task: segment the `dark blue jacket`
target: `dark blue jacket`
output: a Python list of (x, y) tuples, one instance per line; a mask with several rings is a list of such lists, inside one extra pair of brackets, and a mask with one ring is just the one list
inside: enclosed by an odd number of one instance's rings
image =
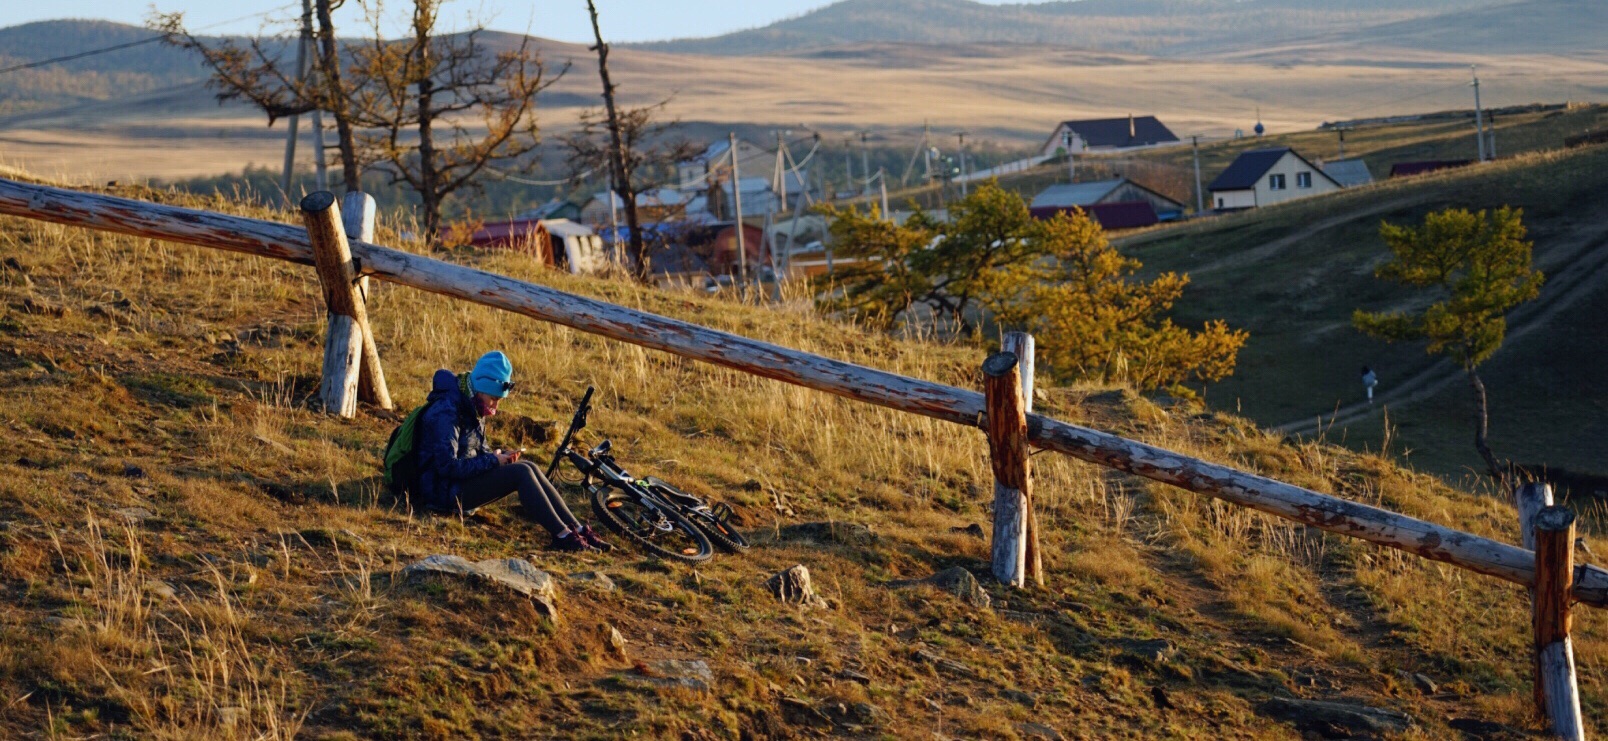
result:
[(450, 512), (457, 509), (457, 498), (461, 482), (492, 470), (499, 465), (495, 454), (487, 447), (484, 426), (471, 398), (461, 389), (459, 379), (450, 370), (442, 369), (435, 373), (427, 407), (420, 419), (416, 448), (420, 474), (419, 492), (423, 497), (427, 507)]

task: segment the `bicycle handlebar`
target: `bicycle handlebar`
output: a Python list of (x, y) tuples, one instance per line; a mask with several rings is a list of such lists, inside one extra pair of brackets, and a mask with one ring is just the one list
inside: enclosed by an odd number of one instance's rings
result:
[(565, 452), (571, 443), (576, 432), (585, 428), (587, 415), (595, 387), (589, 386), (578, 406), (570, 426), (556, 450), (551, 462), (546, 471), (546, 477), (551, 478), (554, 474)]

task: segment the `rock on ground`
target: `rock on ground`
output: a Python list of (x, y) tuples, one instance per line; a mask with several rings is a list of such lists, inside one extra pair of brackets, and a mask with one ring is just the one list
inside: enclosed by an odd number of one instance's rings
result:
[(714, 676), (707, 662), (700, 660), (659, 660), (637, 664), (637, 673), (646, 681), (651, 684), (664, 687), (681, 687), (701, 691), (708, 691), (714, 685)]
[(1401, 712), (1357, 704), (1275, 697), (1262, 705), (1261, 712), (1271, 717), (1293, 723), (1300, 729), (1331, 737), (1361, 733), (1372, 734), (1401, 733), (1414, 725), (1413, 718)]
[(767, 582), (767, 586), (776, 597), (785, 603), (802, 605), (808, 607), (827, 607), (827, 602), (814, 592), (809, 570), (804, 565), (797, 565), (774, 575)]
[(903, 580), (888, 582), (887, 586), (894, 588), (904, 588), (921, 585), (929, 585), (950, 593), (975, 607), (988, 608), (991, 603), (991, 598), (971, 572), (961, 567), (952, 567), (924, 579), (914, 580)]
[(522, 558), (490, 559), (475, 563), (455, 555), (434, 555), (403, 568), (402, 575), (405, 581), (411, 582), (444, 576), (462, 577), (477, 580), (506, 588), (531, 599), (543, 615), (554, 620), (558, 619), (556, 603), (558, 597), (556, 579)]

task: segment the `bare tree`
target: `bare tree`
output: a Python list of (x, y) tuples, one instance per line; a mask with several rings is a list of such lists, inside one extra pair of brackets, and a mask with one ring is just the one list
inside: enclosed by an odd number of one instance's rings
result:
[(603, 113), (587, 112), (581, 116), (581, 128), (564, 139), (571, 152), (570, 163), (574, 171), (601, 170), (608, 172), (614, 195), (623, 202), (629, 233), (629, 251), (635, 278), (646, 283), (651, 277), (651, 266), (638, 211), (637, 194), (650, 185), (648, 180), (658, 169), (688, 158), (695, 150), (689, 142), (670, 139), (666, 134), (677, 122), (658, 120), (669, 100), (653, 105), (620, 110), (615, 99), (616, 86), (612, 83), (607, 66), (609, 47), (603, 40), (594, 0), (587, 1), (596, 43), (591, 49), (597, 52), (605, 106)]
[(521, 170), (540, 142), (536, 113), (538, 94), (565, 72), (550, 77), (527, 35), (512, 49), (494, 51), (481, 42), (482, 27), (449, 36), (437, 35), (437, 21), (443, 0), (412, 0), (411, 37), (389, 42), (380, 36), (381, 2), (365, 2), (373, 28), (372, 42), (354, 54), (353, 71), (358, 81), (352, 117), (365, 128), (357, 135), (360, 155), (419, 195), (427, 242), (434, 244), (440, 237), (442, 204), (448, 196), (467, 187), (473, 189), (486, 170), (504, 162)]
[(318, 110), (329, 112), (335, 120), (338, 146), (347, 190), (359, 189), (361, 166), (349, 103), (353, 89), (343, 82), (341, 50), (336, 42), (331, 10), (340, 6), (344, 0), (304, 0), (304, 17), (316, 7), (317, 32), (316, 65), (319, 74), (303, 76), (300, 70), (291, 70), (281, 57), (289, 46), (286, 36), (254, 37), (243, 44), (230, 40), (210, 44), (184, 29), (182, 13), (156, 13), (147, 24), (166, 34), (166, 43), (198, 53), (213, 75), (209, 83), (220, 101), (243, 100), (264, 111), (271, 127), (278, 118)]

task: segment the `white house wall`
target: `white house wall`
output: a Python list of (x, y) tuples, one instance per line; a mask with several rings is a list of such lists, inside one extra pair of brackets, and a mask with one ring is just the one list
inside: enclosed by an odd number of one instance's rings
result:
[[(1293, 153), (1286, 153), (1275, 165), (1262, 175), (1256, 184), (1256, 206), (1268, 206), (1278, 203), (1336, 191), (1341, 189), (1330, 181), (1326, 175)], [(1271, 183), (1274, 175), (1284, 175), (1286, 186), (1283, 190), (1273, 190)], [(1299, 188), (1297, 174), (1310, 172), (1311, 186), (1307, 188)]]
[(1257, 206), (1256, 193), (1249, 189), (1244, 190), (1218, 191), (1212, 191), (1213, 202), (1212, 206), (1217, 209), (1222, 210), (1253, 208)]

